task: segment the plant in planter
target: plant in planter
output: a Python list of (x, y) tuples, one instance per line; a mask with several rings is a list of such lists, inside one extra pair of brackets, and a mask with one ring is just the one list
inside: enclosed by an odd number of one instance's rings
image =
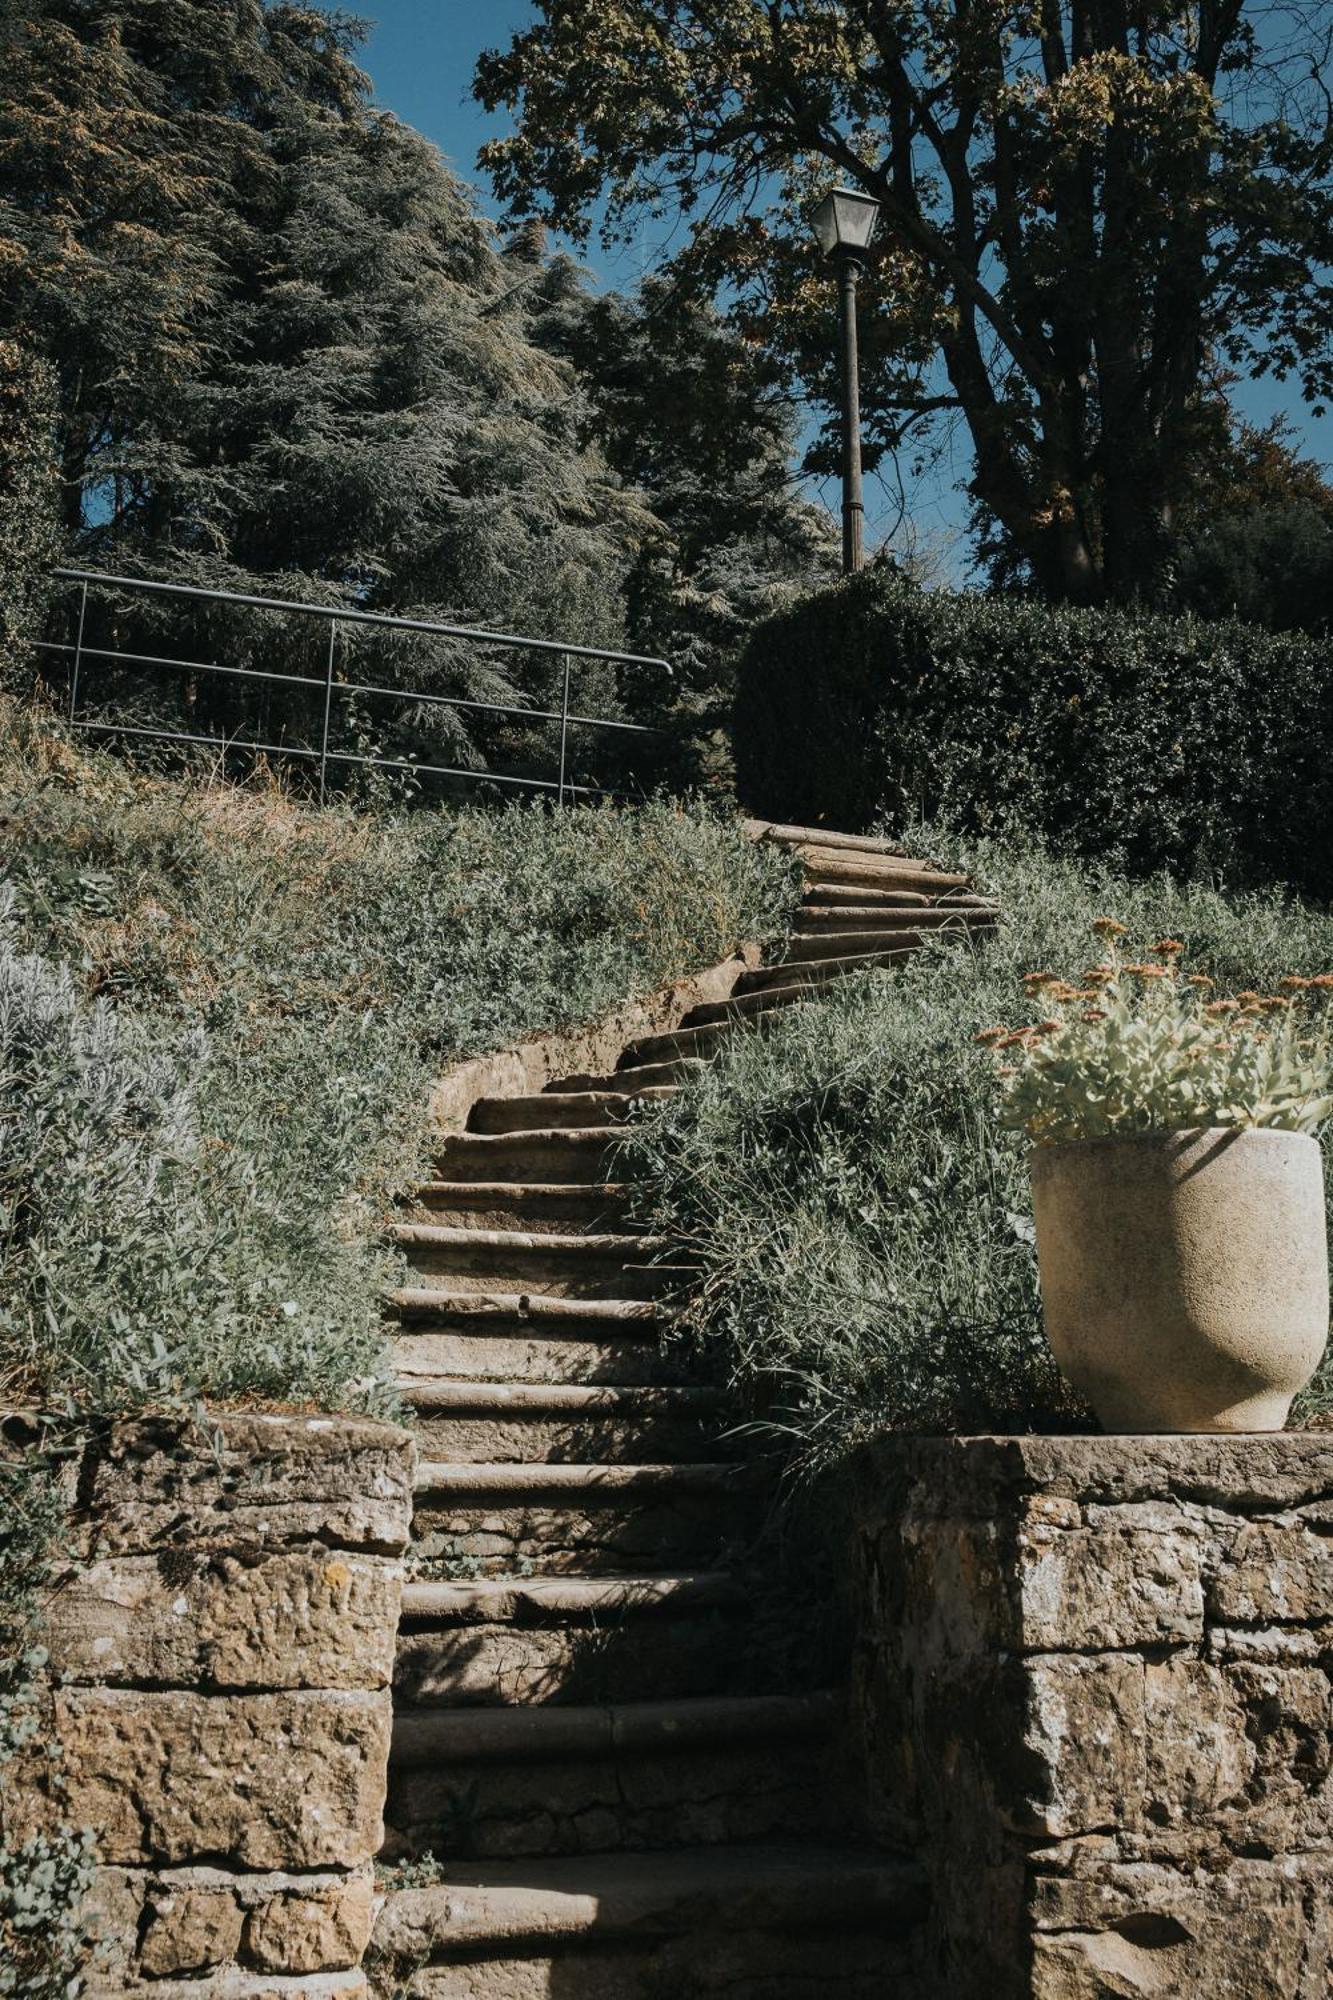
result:
[(1333, 1040), (1327, 1011), (1333, 976), (1283, 979), (1278, 993), (1217, 997), (1207, 977), (1182, 973), (1178, 941), (1162, 939), (1147, 962), (1124, 962), (1118, 944), (1125, 927), (1105, 918), (1096, 925), (1106, 956), (1075, 985), (1048, 971), (1029, 974), (1024, 985), (1043, 1018), (1018, 1029), (993, 1028), (979, 1038), (998, 1055), (1005, 1124), (1029, 1136), (1039, 1272), (1047, 1334), (1060, 1367), (1111, 1432), (1278, 1430), (1321, 1359), (1329, 1328), (1328, 1266), (1320, 1130), (1333, 1112)]

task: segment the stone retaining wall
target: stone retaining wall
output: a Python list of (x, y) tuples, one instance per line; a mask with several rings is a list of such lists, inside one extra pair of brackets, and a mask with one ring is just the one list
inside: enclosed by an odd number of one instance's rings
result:
[(885, 1441), (869, 1455), (859, 1548), (863, 1620), (857, 1664), (857, 1710), (877, 1832), (925, 1860), (933, 1890), (927, 1991), (956, 2000), (1102, 2000), (1108, 1995), (1203, 2000), (1326, 2000), (1333, 1963), (1329, 1934), (1333, 1861), (1333, 1437), (1296, 1433), (1228, 1438), (997, 1438)]
[(121, 1424), (71, 1478), (70, 1547), (76, 1561), (50, 1606), (47, 1634), (52, 1680), (43, 1736), (61, 1746), (56, 1767), (36, 1753), (5, 1773), (1, 1824), (12, 1842), (59, 1818), (95, 1829), (100, 1867), (93, 1901), (106, 1943), (88, 1992), (200, 2000), (365, 1994), (360, 1965), (373, 1920), (373, 1858), (381, 1842), (391, 1717), (390, 1684), (412, 1498), (413, 1445), (406, 1433), (379, 1422), (231, 1413), (211, 1420), (212, 1434), (171, 1421)]

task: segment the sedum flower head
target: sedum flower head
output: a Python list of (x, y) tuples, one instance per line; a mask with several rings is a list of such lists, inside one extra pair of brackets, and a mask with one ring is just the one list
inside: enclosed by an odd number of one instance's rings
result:
[(1248, 988), (1234, 997), (1212, 998), (1213, 982), (1204, 974), (1176, 977), (1183, 946), (1173, 937), (1157, 940), (1154, 963), (1121, 961), (1114, 942), (1126, 929), (1113, 918), (1100, 918), (1094, 928), (1107, 945), (1109, 961), (1088, 972), (1077, 987), (1050, 970), (1026, 976), (1026, 998), (1040, 1008), (1042, 1017), (1019, 1027), (987, 1029), (977, 1040), (1006, 1058), (997, 1068), (1004, 1123), (1038, 1144), (1204, 1126), (1257, 1126), (1316, 1133), (1333, 1113), (1333, 1022), (1318, 1002), (1333, 990), (1333, 973), (1307, 980), (1290, 974), (1271, 995)]

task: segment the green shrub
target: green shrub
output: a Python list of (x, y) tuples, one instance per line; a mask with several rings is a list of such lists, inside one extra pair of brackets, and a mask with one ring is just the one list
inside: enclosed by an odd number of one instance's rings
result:
[(975, 833), (1030, 832), (1070, 852), (1114, 859), (1133, 871), (1225, 869), (1241, 880), (1287, 880), (1313, 895), (1333, 895), (1333, 648), (1326, 639), (1276, 635), (1239, 623), (1201, 623), (921, 590), (882, 569), (810, 598), (756, 630), (743, 660), (734, 724), (738, 790), (747, 807), (766, 816), (856, 830), (921, 814)]
[(112, 757), (86, 756), (12, 709), (0, 713), (0, 803), (13, 905), (0, 985), (0, 1392), (80, 1410), (132, 1410), (151, 1402), (260, 1397), (337, 1406), (383, 1403), (380, 1299), (397, 1266), (377, 1241), (393, 1196), (424, 1173), (430, 1078), (464, 1056), (592, 1016), (782, 926), (794, 895), (791, 866), (706, 811), (666, 804), (558, 812), (527, 806), (447, 812), (303, 810), (278, 791), (136, 777)]
[[(684, 1330), (743, 1393), (757, 1417), (788, 1437), (805, 1465), (838, 1461), (858, 1439), (880, 1428), (952, 1431), (1065, 1427), (1083, 1421), (1057, 1378), (1041, 1331), (1024, 1143), (1003, 1129), (991, 1058), (973, 1037), (1010, 1015), (1022, 973), (1039, 966), (1073, 977), (1086, 962), (1090, 923), (1109, 908), (1128, 922), (1138, 949), (1169, 933), (1225, 989), (1272, 986), (1283, 973), (1314, 975), (1333, 965), (1333, 919), (1277, 893), (1230, 897), (1161, 876), (1137, 882), (1016, 844), (984, 843), (952, 850), (1003, 903), (996, 934), (964, 944), (940, 940), (899, 971), (858, 975), (782, 1015), (765, 1036), (740, 1036), (680, 1098), (643, 1118), (629, 1139), (627, 1161), (643, 1216), (687, 1243), (702, 1262), (702, 1281)], [(1327, 1379), (1312, 1400), (1333, 1403)]]

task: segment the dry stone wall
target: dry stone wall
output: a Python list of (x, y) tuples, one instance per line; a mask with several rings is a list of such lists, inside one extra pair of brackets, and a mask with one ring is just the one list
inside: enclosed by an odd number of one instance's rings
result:
[(100, 1863), (93, 1902), (103, 1943), (88, 1992), (200, 2000), (365, 1994), (360, 1965), (373, 1922), (373, 1858), (381, 1842), (391, 1717), (391, 1677), (412, 1498), (413, 1446), (407, 1434), (385, 1423), (305, 1416), (228, 1413), (203, 1430), (171, 1421), (122, 1424), (71, 1473), (70, 1568), (50, 1607), (46, 1637), (52, 1673), (41, 1743), (6, 1774), (0, 1823), (12, 1843), (61, 1818), (95, 1829)]
[(1326, 2000), (1333, 1966), (1329, 1932), (1333, 1855), (1333, 1437), (1297, 1433), (1250, 1437), (890, 1439), (869, 1454), (859, 1547), (863, 1620), (857, 1663), (857, 1711), (876, 1831), (923, 1857), (933, 1888), (927, 1991), (957, 2000), (1103, 2000), (1110, 1995), (1250, 2000)]

